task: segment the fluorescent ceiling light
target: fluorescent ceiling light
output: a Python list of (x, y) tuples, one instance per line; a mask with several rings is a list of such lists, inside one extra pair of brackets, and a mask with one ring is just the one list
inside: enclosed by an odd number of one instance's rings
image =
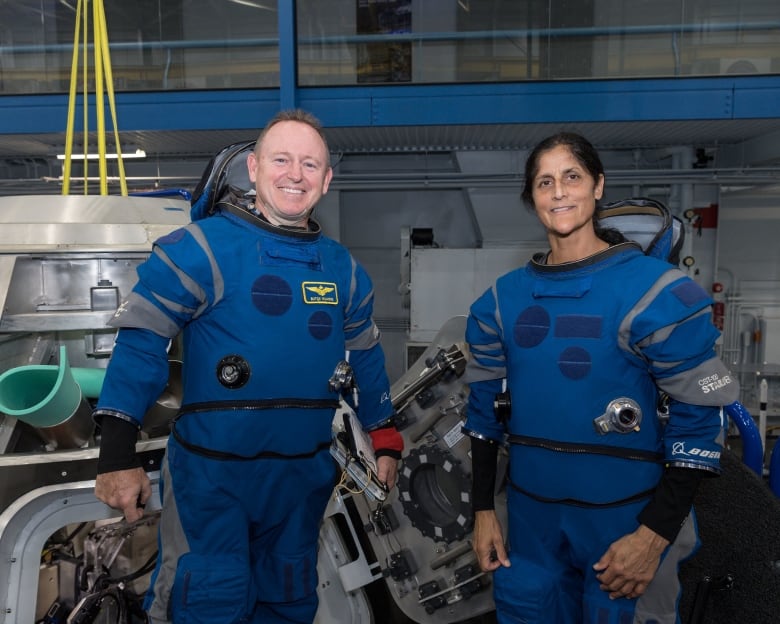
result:
[[(122, 159), (145, 158), (146, 154), (144, 150), (140, 149), (136, 149), (134, 152), (122, 153), (121, 155)], [(71, 160), (84, 160), (85, 156), (83, 153), (77, 153), (75, 152), (71, 154)], [(107, 153), (103, 156), (107, 159), (111, 159), (115, 160), (119, 158), (118, 153)], [(87, 153), (86, 158), (90, 160), (97, 160), (100, 156), (96, 153)], [(65, 154), (57, 154), (57, 160), (65, 160)]]
[(274, 11), (276, 9), (264, 4), (250, 1), (251, 0), (229, 0), (233, 3), (263, 10)]

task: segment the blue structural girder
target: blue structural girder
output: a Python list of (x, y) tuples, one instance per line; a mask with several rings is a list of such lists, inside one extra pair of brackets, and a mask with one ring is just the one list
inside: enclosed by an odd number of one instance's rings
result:
[[(226, 129), (258, 129), (279, 109), (300, 106), (309, 110), (320, 118), (326, 127), (373, 127), (528, 123), (717, 120), (741, 120), (778, 117), (780, 109), (780, 75), (774, 76), (733, 76), (693, 78), (596, 80), (435, 85), (405, 85), (305, 88), (292, 88), (285, 81), (281, 88), (268, 89), (123, 92), (116, 94), (119, 129), (125, 131), (160, 131)], [(0, 96), (0, 134), (52, 133), (64, 131), (68, 104), (67, 94)], [(82, 119), (80, 98), (75, 117), (78, 131)]]

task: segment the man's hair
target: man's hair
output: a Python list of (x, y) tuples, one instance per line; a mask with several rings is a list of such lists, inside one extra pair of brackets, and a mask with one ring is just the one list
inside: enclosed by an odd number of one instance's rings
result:
[(330, 167), (330, 154), (327, 140), (321, 123), (317, 117), (307, 111), (300, 109), (281, 110), (271, 118), (261, 132), (256, 142), (255, 152), (258, 153), (262, 142), (269, 130), (278, 123), (288, 121), (293, 121), (303, 123), (311, 127), (318, 133), (324, 144), (327, 157), (327, 166)]

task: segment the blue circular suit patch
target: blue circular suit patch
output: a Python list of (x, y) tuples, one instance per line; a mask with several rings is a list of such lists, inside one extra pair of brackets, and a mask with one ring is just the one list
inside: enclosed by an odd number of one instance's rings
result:
[(585, 349), (578, 347), (568, 347), (559, 355), (558, 365), (563, 375), (570, 379), (576, 380), (581, 379), (587, 376), (591, 369), (592, 363), (590, 355)]
[(329, 314), (323, 311), (316, 311), (309, 319), (308, 326), (310, 334), (316, 339), (323, 340), (327, 338), (331, 335), (333, 328), (333, 322)]
[(515, 343), (522, 348), (530, 348), (539, 345), (549, 333), (551, 323), (549, 314), (542, 306), (532, 306), (521, 312), (514, 324), (513, 334)]
[(251, 292), (252, 301), (259, 311), (270, 316), (278, 316), (282, 315), (288, 311), (292, 304), (292, 291), (290, 286), (287, 281), (277, 276), (271, 275), (264, 275), (255, 280)]

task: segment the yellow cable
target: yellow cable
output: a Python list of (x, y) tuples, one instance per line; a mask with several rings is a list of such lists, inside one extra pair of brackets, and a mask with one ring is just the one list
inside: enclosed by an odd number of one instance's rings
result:
[(128, 193), (123, 161), (121, 152), (114, 95), (112, 70), (104, 7), (102, 0), (96, 0), (96, 6), (98, 6), (100, 30), (101, 36), (100, 40), (103, 56), (108, 98), (112, 121), (115, 141), (120, 182), (121, 194), (126, 197)]
[(88, 73), (89, 59), (88, 51), (89, 37), (89, 12), (86, 8), (86, 0), (85, 3), (85, 8), (82, 14), (83, 22), (83, 41), (82, 50), (83, 62), (82, 77), (83, 129), (83, 165), (82, 169), (83, 173), (83, 194), (88, 196), (89, 192), (88, 182), (89, 166), (87, 155), (88, 155), (89, 143), (88, 131), (89, 127), (89, 104), (88, 95), (89, 77)]
[[(106, 94), (111, 115), (118, 163), (121, 194), (127, 196), (128, 192), (124, 165), (120, 146), (110, 53), (103, 0), (93, 0), (93, 39), (95, 95), (95, 104), (97, 124), (98, 163), (101, 195), (108, 195), (105, 123), (104, 78), (106, 85)], [(89, 95), (88, 90), (89, 80), (88, 63), (89, 31), (89, 13), (86, 7), (88, 0), (78, 0), (77, 5), (69, 92), (68, 113), (66, 125), (65, 156), (63, 167), (63, 195), (69, 194), (72, 168), (72, 156), (76, 102), (76, 90), (79, 59), (79, 41), (83, 30), (82, 50), (83, 54), (82, 74), (83, 122), (84, 129), (83, 154), (84, 194), (88, 194), (89, 178)]]
[[(348, 482), (352, 480), (345, 469), (342, 469), (342, 473), (339, 481), (336, 485), (336, 488), (342, 488), (348, 492), (357, 495), (362, 494), (367, 490), (367, 486), (357, 489), (353, 488), (348, 485)], [(368, 477), (370, 480), (370, 473)]]
[(62, 195), (68, 195), (70, 188), (71, 160), (75, 113), (76, 91), (76, 77), (78, 69), (78, 55), (79, 49), (77, 44), (79, 40), (81, 20), (81, 15), (83, 0), (78, 0), (77, 6), (74, 39), (74, 44), (71, 69), (66, 131), (63, 170), (63, 180)]
[(93, 0), (94, 57), (95, 69), (95, 99), (97, 124), (98, 157), (100, 185), (100, 195), (108, 195), (107, 180), (106, 146), (105, 135), (105, 116), (103, 96), (103, 68), (101, 48), (102, 35), (100, 31), (100, 6), (102, 6), (102, 0)]

